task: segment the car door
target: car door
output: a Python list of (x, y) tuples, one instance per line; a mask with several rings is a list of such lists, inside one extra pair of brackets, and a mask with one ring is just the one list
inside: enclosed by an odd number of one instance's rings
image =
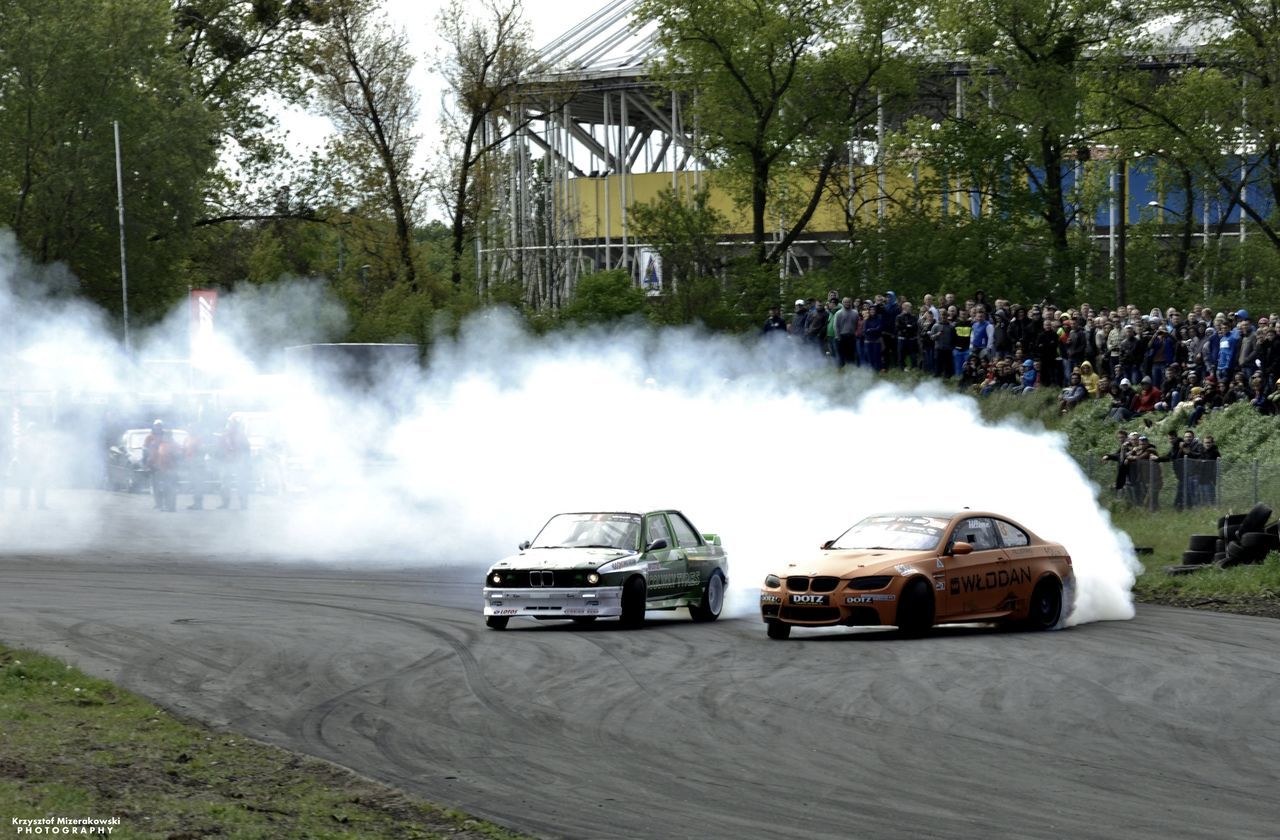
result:
[(945, 615), (952, 616), (967, 613), (983, 613), (995, 611), (1008, 592), (1007, 580), (1002, 586), (1000, 572), (1004, 571), (1007, 579), (1007, 560), (993, 520), (987, 517), (972, 517), (960, 521), (955, 526), (948, 541), (948, 550), (957, 543), (968, 542), (973, 550), (967, 554), (953, 554), (945, 559), (947, 570), (947, 587)]
[(645, 516), (645, 536), (644, 541), (646, 548), (659, 540), (665, 540), (665, 547), (646, 551), (648, 582), (647, 601), (652, 604), (681, 598), (686, 587), (687, 553), (677, 545), (664, 513), (652, 513)]
[(684, 553), (687, 572), (685, 585), (681, 588), (682, 594), (692, 601), (701, 602), (702, 590), (709, 576), (716, 566), (718, 557), (714, 556), (712, 547), (707, 545), (683, 514), (675, 511), (670, 511), (668, 517), (678, 550)]
[(1004, 584), (1007, 580), (1005, 598), (997, 604), (997, 608), (1015, 611), (1025, 607), (1031, 596), (1034, 585), (1034, 574), (1029, 551), (1030, 536), (1016, 525), (996, 517), (993, 521), (999, 537), (1007, 563), (1001, 570), (1000, 581)]

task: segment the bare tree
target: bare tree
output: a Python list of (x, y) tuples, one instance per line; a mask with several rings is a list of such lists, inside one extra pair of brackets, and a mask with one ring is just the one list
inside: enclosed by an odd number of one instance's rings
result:
[(405, 32), (386, 25), (380, 4), (355, 0), (337, 0), (329, 8), (329, 18), (316, 47), (315, 70), (319, 78), (318, 95), (324, 111), (334, 122), (342, 138), (334, 148), (347, 150), (344, 163), (355, 171), (357, 183), (368, 184), (393, 218), (399, 271), (414, 293), (419, 290), (413, 250), (414, 205), (420, 193), (422, 180), (411, 171), (418, 138), (415, 132), (418, 102), (408, 79), (415, 62)]
[(456, 285), (462, 281), (462, 259), (475, 221), (483, 211), (483, 189), (476, 189), (479, 171), (486, 159), (527, 122), (514, 97), (522, 81), (538, 71), (537, 55), (531, 44), (531, 29), (522, 16), (521, 0), (484, 0), (477, 15), (470, 14), (473, 4), (452, 0), (440, 15), (439, 28), (445, 48), (437, 66), (448, 87), (443, 112), (447, 164), (441, 178), (443, 198), (451, 217), (451, 281)]

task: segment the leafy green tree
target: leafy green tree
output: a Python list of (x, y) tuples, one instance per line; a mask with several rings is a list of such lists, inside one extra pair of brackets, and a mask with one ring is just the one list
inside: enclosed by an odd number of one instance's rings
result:
[(937, 0), (930, 6), (934, 23), (927, 32), (925, 43), (967, 65), (967, 82), (937, 129), (918, 120), (912, 146), (921, 151), (937, 176), (952, 179), (948, 184), (984, 201), (985, 211), (1002, 215), (1034, 214), (1041, 222), (1048, 241), (1051, 272), (1061, 289), (1067, 288), (1078, 261), (1073, 255), (1071, 227), (1088, 218), (1093, 208), (1082, 198), (1084, 163), (1093, 147), (1117, 140), (1118, 115), (1107, 110), (1116, 104), (1102, 95), (1122, 67), (1125, 42), (1143, 16), (1142, 5), (1112, 3), (1108, 0)]
[(636, 286), (627, 272), (618, 270), (594, 272), (579, 279), (573, 297), (562, 310), (562, 316), (566, 320), (580, 324), (601, 324), (614, 322), (640, 315), (645, 311), (647, 301), (644, 292)]
[[(1280, 223), (1273, 209), (1280, 205), (1280, 17), (1268, 5), (1219, 0), (1192, 3), (1187, 0), (1168, 0), (1161, 9), (1176, 15), (1181, 25), (1173, 30), (1172, 40), (1197, 42), (1197, 63), (1120, 89), (1116, 99), (1140, 114), (1145, 124), (1139, 127), (1145, 152), (1159, 156), (1165, 165), (1184, 175), (1196, 191), (1221, 204), (1222, 216), (1238, 208), (1251, 229), (1261, 234), (1273, 248), (1280, 249)], [(1153, 50), (1167, 49), (1167, 44), (1153, 43)], [(1192, 223), (1188, 213), (1183, 226), (1189, 230)], [(1213, 232), (1219, 238), (1225, 225)]]
[(11, 226), (24, 250), (39, 263), (65, 262), (80, 279), (84, 295), (117, 314), (121, 308), (113, 121), (119, 120), (122, 147), (131, 314), (144, 319), (163, 311), (186, 286), (176, 272), (186, 254), (185, 234), (200, 215), (207, 176), (215, 162), (218, 121), (192, 89), (185, 65), (168, 44), (172, 23), (169, 5), (159, 0), (0, 0), (0, 217), (0, 223)]
[(389, 220), (396, 259), (395, 274), (414, 293), (421, 291), (414, 251), (414, 226), (417, 220), (417, 203), (424, 185), (423, 175), (415, 170), (417, 100), (408, 78), (414, 62), (405, 33), (388, 25), (381, 5), (354, 0), (335, 0), (326, 6), (327, 20), (311, 55), (317, 79), (317, 100), (324, 113), (332, 119), (339, 132), (329, 149), (328, 161), (336, 170), (332, 179), (337, 185), (334, 198), (336, 205), (356, 207), (355, 215), (371, 222), (376, 230), (379, 220)]
[[(804, 231), (822, 199), (832, 173), (847, 156), (852, 136), (872, 119), (885, 94), (893, 95), (905, 86), (904, 62), (897, 61), (887, 33), (906, 18), (908, 7), (893, 0), (800, 0), (796, 3), (773, 0), (643, 0), (634, 12), (639, 20), (656, 20), (663, 57), (654, 70), (666, 85), (686, 95), (704, 147), (696, 151), (724, 172), (740, 204), (750, 209), (754, 259), (759, 263), (778, 260)], [(771, 248), (767, 236), (769, 211), (784, 213), (789, 228)], [(782, 189), (780, 174), (793, 176), (787, 190)]]
[(539, 70), (538, 54), (531, 44), (531, 30), (523, 16), (520, 0), (505, 2), (487, 1), (481, 4), (482, 17), (473, 16), (471, 4), (453, 0), (441, 11), (438, 28), (447, 47), (436, 68), (447, 84), (452, 102), (446, 102), (442, 123), (446, 141), (446, 164), (438, 179), (442, 182), (441, 194), (450, 216), (452, 236), (452, 263), (449, 276), (455, 286), (461, 284), (463, 264), (475, 222), (488, 208), (490, 192), (488, 183), (502, 167), (485, 166), (508, 139), (527, 122), (514, 102), (523, 80)]
[[(289, 149), (278, 138), (277, 104), (303, 104), (308, 84), (305, 45), (326, 17), (329, 0), (174, 0), (171, 5), (170, 47), (177, 52), (186, 70), (192, 92), (218, 120), (214, 141), (228, 167), (220, 168), (205, 192), (208, 205), (198, 224), (211, 225), (268, 218), (316, 219), (314, 204), (307, 200), (309, 193)], [(282, 203), (278, 199), (285, 185), (292, 185), (292, 202)]]

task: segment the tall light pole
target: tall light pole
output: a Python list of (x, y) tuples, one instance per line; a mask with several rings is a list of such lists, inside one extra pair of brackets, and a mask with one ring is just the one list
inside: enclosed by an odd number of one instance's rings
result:
[(122, 304), (125, 354), (129, 355), (131, 351), (129, 325), (127, 283), (127, 270), (123, 192), (119, 126), (118, 121), (113, 121), (115, 148), (117, 190), (118, 194), (118, 208), (120, 251), (120, 261), (122, 288)]

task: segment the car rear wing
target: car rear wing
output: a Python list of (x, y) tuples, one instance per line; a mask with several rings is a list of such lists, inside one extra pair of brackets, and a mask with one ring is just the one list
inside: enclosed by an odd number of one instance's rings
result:
[(722, 545), (721, 539), (718, 534), (710, 533), (704, 533), (702, 536), (705, 542), (710, 545), (718, 546)]

